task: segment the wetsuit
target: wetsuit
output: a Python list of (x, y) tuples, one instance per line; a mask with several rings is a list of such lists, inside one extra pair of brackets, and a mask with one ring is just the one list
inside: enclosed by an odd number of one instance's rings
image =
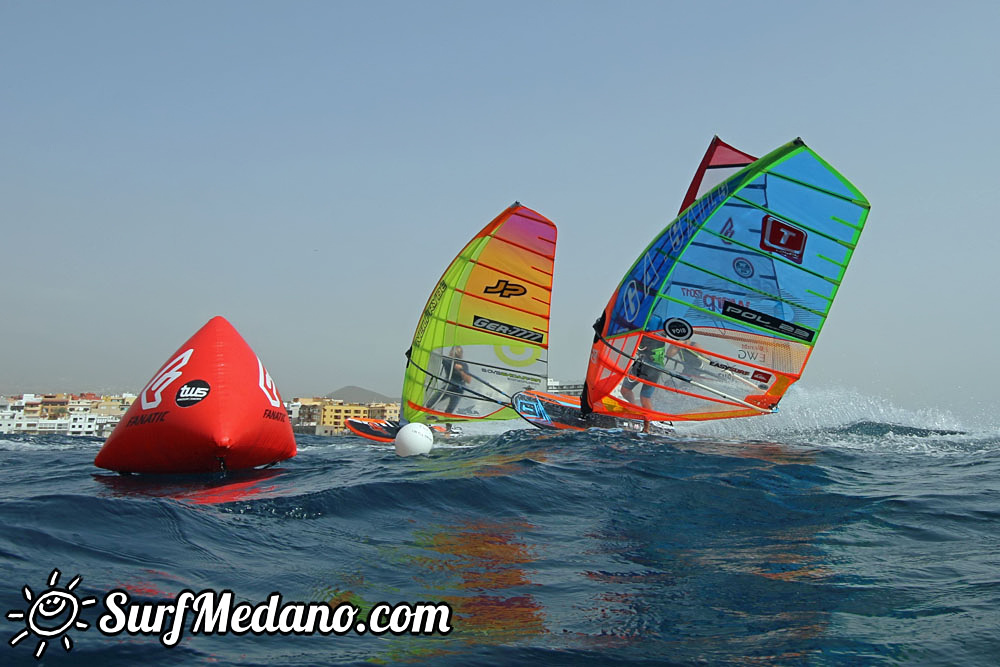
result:
[(449, 393), (449, 400), (443, 412), (453, 414), (466, 389), (463, 373), (468, 375), (468, 365), (463, 361), (447, 357), (442, 360), (442, 376), (448, 379), (448, 383), (446, 387), (437, 391), (432, 399), (426, 404), (430, 409), (439, 401), (444, 393)]
[(644, 337), (637, 348), (635, 358), (621, 386), (630, 391), (638, 384), (640, 380), (644, 380), (640, 393), (641, 397), (650, 398), (657, 389), (651, 384), (659, 381), (663, 365), (664, 345), (652, 338)]

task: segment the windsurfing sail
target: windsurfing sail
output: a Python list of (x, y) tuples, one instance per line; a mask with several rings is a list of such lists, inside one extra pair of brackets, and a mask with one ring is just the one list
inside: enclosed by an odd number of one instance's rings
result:
[[(799, 139), (747, 164), (689, 204), (644, 250), (615, 290), (596, 326), (582, 409), (622, 417), (672, 421), (732, 418), (773, 412), (790, 385), (800, 378), (832, 305), (867, 218), (871, 205), (860, 191)], [(752, 157), (720, 142), (706, 159), (689, 192), (704, 190), (705, 174), (714, 166), (737, 168)]]
[(684, 197), (678, 213), (681, 213), (710, 190), (749, 164), (753, 163), (757, 158), (734, 147), (722, 141), (719, 137), (714, 136), (700, 164)]
[(510, 406), (511, 396), (523, 389), (545, 389), (547, 382), (549, 318), (557, 230), (555, 224), (535, 211), (516, 202), (477, 233), (446, 269), (429, 297), (413, 337), (404, 378), (402, 412), (404, 420), (412, 422), (502, 420), (519, 418)]

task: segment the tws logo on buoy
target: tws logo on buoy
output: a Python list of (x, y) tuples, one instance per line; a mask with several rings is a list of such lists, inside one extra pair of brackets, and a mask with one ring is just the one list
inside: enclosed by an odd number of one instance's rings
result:
[(203, 380), (197, 379), (188, 382), (181, 386), (178, 391), (175, 398), (175, 402), (178, 407), (189, 407), (198, 403), (207, 397), (210, 391), (210, 387), (209, 383)]
[(82, 608), (98, 603), (96, 597), (78, 598), (74, 591), (83, 578), (79, 575), (73, 578), (63, 590), (57, 587), (61, 572), (55, 568), (50, 575), (48, 582), (49, 589), (36, 597), (28, 585), (24, 586), (22, 590), (24, 598), (29, 604), (28, 610), (9, 610), (6, 616), (8, 620), (14, 621), (23, 620), (26, 626), (8, 642), (13, 647), (31, 635), (37, 636), (38, 640), (34, 654), (35, 659), (41, 659), (49, 641), (62, 636), (62, 644), (67, 652), (72, 649), (73, 643), (67, 632), (73, 628), (85, 631), (91, 626), (78, 618)]

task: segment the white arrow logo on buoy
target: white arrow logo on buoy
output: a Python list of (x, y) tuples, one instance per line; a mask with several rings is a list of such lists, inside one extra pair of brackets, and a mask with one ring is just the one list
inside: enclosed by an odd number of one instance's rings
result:
[[(155, 408), (160, 405), (162, 391), (183, 374), (179, 370), (187, 364), (194, 352), (193, 348), (187, 350), (165, 365), (161, 371), (148, 383), (141, 393), (141, 403), (143, 409)], [(152, 398), (148, 395), (152, 391)]]
[(271, 377), (264, 367), (258, 356), (257, 360), (259, 368), (259, 386), (270, 403), (274, 407), (281, 407), (281, 400), (275, 385)]

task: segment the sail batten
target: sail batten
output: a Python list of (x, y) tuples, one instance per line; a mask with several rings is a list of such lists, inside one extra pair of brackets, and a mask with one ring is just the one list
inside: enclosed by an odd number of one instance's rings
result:
[[(497, 236), (497, 242), (508, 245), (509, 246), (547, 259), (550, 256), (544, 252), (535, 249), (525, 245), (522, 245), (509, 239), (505, 239)], [(538, 240), (544, 240), (543, 238)]]
[[(494, 300), (482, 297), (482, 296), (462, 290), (455, 290), (459, 293), (468, 298), (477, 300), (489, 304), (499, 305), (509, 310), (523, 313), (534, 316), (538, 315), (537, 311), (525, 308), (520, 308), (506, 304), (499, 304)], [(547, 301), (543, 301), (533, 296), (530, 300), (548, 307), (551, 304)], [(453, 324), (460, 324), (457, 322), (449, 322)], [(538, 329), (544, 331), (548, 329)]]
[(773, 177), (782, 179), (791, 183), (820, 192), (830, 196), (838, 198), (850, 203), (858, 205), (863, 205), (865, 200), (859, 200), (848, 195), (832, 191), (821, 187), (814, 184), (799, 180), (777, 172), (770, 172)]

